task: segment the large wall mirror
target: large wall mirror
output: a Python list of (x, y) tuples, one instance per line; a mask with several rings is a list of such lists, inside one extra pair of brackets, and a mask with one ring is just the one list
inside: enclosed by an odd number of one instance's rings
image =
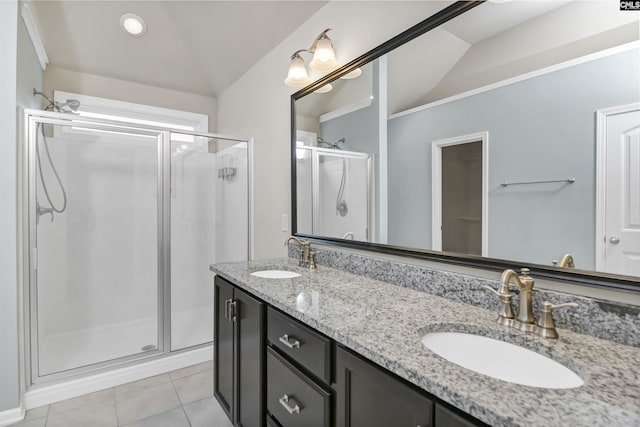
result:
[(519, 1), (507, 2), (457, 2), (413, 28), (292, 96), (292, 175), (294, 231), (297, 235), (341, 245), (494, 269), (526, 265), (545, 277), (640, 292), (640, 13), (620, 11), (618, 1)]

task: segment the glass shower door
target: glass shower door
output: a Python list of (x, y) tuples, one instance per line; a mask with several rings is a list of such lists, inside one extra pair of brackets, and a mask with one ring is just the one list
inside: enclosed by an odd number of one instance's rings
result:
[(209, 266), (214, 263), (246, 260), (248, 255), (248, 183), (247, 142), (199, 136), (172, 132), (170, 136), (171, 142), (171, 172), (170, 187), (171, 221), (171, 352), (213, 341), (213, 283)]
[(140, 357), (143, 352), (158, 352), (162, 330), (159, 286), (162, 282), (159, 266), (161, 233), (159, 228), (162, 200), (160, 173), (161, 133), (94, 125), (79, 128), (70, 126), (61, 121), (51, 120), (51, 124), (31, 123), (30, 149), (35, 155), (30, 174), (30, 201), (34, 215), (30, 220), (35, 234), (29, 238), (33, 246), (31, 291), (31, 335), (36, 378), (120, 359)]

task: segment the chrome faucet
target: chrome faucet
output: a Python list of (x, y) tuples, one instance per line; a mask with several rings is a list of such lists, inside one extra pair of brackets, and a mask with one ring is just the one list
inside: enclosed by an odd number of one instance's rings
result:
[(287, 246), (292, 239), (298, 246), (296, 249), (298, 249), (300, 255), (298, 265), (312, 269), (316, 269), (317, 267), (315, 256), (315, 252), (311, 251), (311, 246), (310, 242), (301, 240), (294, 236), (290, 236), (285, 240), (284, 245)]
[[(498, 291), (489, 286), (482, 286), (486, 289), (497, 295), (501, 302), (497, 321), (499, 325), (513, 327), (527, 333), (533, 332), (542, 337), (553, 339), (558, 339), (558, 335), (552, 315), (553, 310), (559, 308), (570, 307), (575, 308), (579, 306), (575, 303), (569, 303), (554, 305), (547, 301), (544, 302), (542, 308), (542, 315), (537, 324), (533, 311), (533, 294), (534, 280), (529, 275), (530, 270), (526, 268), (522, 268), (520, 277), (514, 270), (508, 269), (502, 273), (500, 286)], [(520, 298), (518, 315), (514, 318), (512, 306), (512, 296), (510, 292), (510, 286), (512, 282), (520, 289)]]

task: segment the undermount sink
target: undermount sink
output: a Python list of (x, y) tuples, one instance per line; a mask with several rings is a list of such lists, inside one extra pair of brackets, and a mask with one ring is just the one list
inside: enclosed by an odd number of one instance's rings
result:
[(251, 275), (262, 278), (277, 279), (288, 279), (298, 277), (301, 275), (295, 272), (282, 270), (262, 270), (260, 271), (252, 272)]
[(512, 383), (534, 387), (556, 389), (564, 389), (580, 387), (584, 384), (583, 380), (571, 370), (547, 357), (516, 345), (486, 337), (472, 334), (451, 332), (433, 332), (425, 335), (422, 339), (423, 345), (445, 359), (458, 365), (487, 376)]

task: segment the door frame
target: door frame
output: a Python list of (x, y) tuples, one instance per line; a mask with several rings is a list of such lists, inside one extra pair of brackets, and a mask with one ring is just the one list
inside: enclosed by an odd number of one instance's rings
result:
[(488, 157), (489, 149), (489, 131), (480, 132), (442, 139), (432, 141), (431, 145), (432, 149), (432, 172), (431, 176), (432, 180), (432, 250), (437, 251), (442, 251), (442, 149), (446, 147), (481, 141), (482, 146), (482, 204), (481, 237), (482, 243), (481, 252), (481, 256), (485, 257), (488, 256), (488, 186), (489, 161)]
[(606, 246), (606, 153), (606, 149), (607, 119), (611, 116), (627, 113), (640, 110), (640, 103), (632, 103), (619, 106), (596, 110), (596, 176), (595, 227), (595, 270), (605, 272)]

